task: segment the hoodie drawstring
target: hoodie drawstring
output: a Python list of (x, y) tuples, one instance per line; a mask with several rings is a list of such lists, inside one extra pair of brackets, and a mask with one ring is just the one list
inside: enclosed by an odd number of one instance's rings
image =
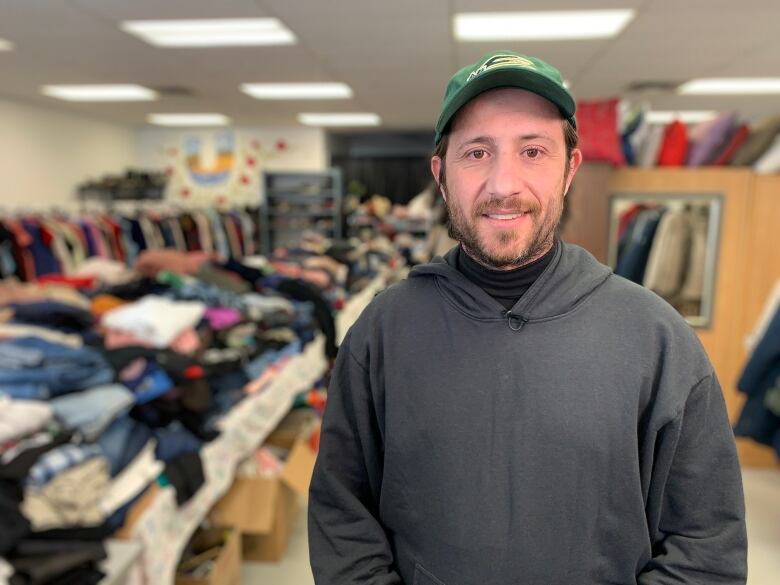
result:
[(520, 315), (513, 314), (511, 311), (506, 311), (505, 316), (507, 319), (507, 323), (509, 327), (512, 331), (520, 331), (523, 327), (528, 321), (528, 319)]

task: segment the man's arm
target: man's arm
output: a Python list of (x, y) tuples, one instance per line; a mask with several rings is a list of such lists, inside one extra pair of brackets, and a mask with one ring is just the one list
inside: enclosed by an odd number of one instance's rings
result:
[(384, 529), (378, 518), (378, 505), (383, 465), (383, 444), (371, 393), (368, 373), (349, 351), (349, 334), (340, 348), (329, 390), (326, 411), (324, 416), (320, 449), (310, 488), (309, 507), (309, 541), (311, 565), (316, 585), (401, 585), (401, 579), (395, 570), (393, 554)]
[(733, 435), (727, 417), (723, 394), (713, 373), (699, 382), (692, 390), (680, 415), (659, 431), (650, 494), (651, 508), (661, 508), (655, 518), (651, 518), (651, 530), (654, 535), (653, 557), (643, 569), (637, 580), (638, 585), (695, 584), (720, 585), (745, 585), (747, 569), (746, 559), (747, 545), (742, 479)]

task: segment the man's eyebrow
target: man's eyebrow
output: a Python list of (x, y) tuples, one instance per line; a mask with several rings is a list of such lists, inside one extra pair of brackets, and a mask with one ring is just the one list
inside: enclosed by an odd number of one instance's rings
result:
[(542, 133), (533, 133), (531, 134), (527, 134), (519, 136), (518, 138), (523, 141), (536, 140), (541, 139), (549, 141), (554, 140), (549, 135)]
[(485, 144), (490, 145), (495, 145), (495, 141), (492, 137), (485, 135), (471, 138), (459, 144), (457, 147), (458, 150), (462, 150), (465, 148), (475, 145)]
[[(491, 136), (485, 135), (481, 135), (467, 140), (461, 143), (457, 146), (457, 150), (460, 151), (471, 146), (478, 145), (484, 145), (495, 146), (495, 141)], [(515, 139), (521, 142), (525, 142), (535, 140), (543, 140), (549, 142), (554, 142), (553, 138), (549, 135), (545, 133), (530, 133), (519, 136)]]

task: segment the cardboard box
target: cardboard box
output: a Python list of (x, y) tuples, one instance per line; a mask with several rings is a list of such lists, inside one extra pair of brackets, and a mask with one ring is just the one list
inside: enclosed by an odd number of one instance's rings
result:
[[(234, 529), (216, 528), (201, 530), (194, 536), (193, 540), (198, 542), (198, 549), (205, 549), (204, 552), (181, 563), (176, 576), (175, 585), (240, 585), (241, 579), (241, 551), (240, 536)], [(207, 575), (196, 577), (181, 573), (191, 567), (195, 567), (209, 560), (213, 560), (213, 566)]]
[(280, 476), (276, 478), (248, 477), (237, 477), (229, 491), (216, 505), (209, 516), (215, 524), (234, 526), (242, 535), (243, 559), (255, 561), (279, 561), (284, 556), (293, 524), (298, 514), (298, 498), (307, 496), (316, 457), (305, 438), (287, 433), (271, 434), (266, 443), (289, 450), (289, 455)]

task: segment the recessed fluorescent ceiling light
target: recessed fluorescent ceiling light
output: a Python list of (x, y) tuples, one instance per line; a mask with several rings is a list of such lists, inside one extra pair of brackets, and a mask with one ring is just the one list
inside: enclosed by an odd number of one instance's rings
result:
[(164, 126), (180, 126), (191, 127), (214, 126), (221, 126), (229, 124), (230, 120), (227, 116), (221, 114), (211, 113), (177, 113), (175, 114), (151, 114), (147, 116), (147, 121), (152, 124)]
[(454, 34), (456, 39), (462, 42), (523, 40), (527, 41), (568, 40), (606, 38), (616, 36), (632, 20), (635, 14), (634, 10), (586, 10), (582, 11), (565, 11), (470, 13), (463, 13), (454, 15)]
[(281, 21), (275, 18), (254, 19), (177, 20), (143, 21), (128, 21), (121, 24), (121, 29), (140, 38), (150, 44), (161, 47), (201, 47), (286, 45), (296, 43), (296, 37)]
[(714, 111), (649, 111), (646, 115), (646, 122), (652, 124), (665, 124), (670, 123), (676, 120), (686, 123), (699, 123), (714, 119), (718, 113)]
[(353, 93), (350, 87), (343, 83), (255, 83), (251, 84), (243, 84), (240, 89), (245, 93), (257, 99), (272, 100), (299, 99), (342, 99), (351, 98)]
[(10, 41), (0, 38), (0, 51), (9, 51), (13, 49), (14, 48), (14, 44)]
[(149, 101), (157, 99), (156, 92), (138, 85), (51, 85), (42, 87), (41, 91), (44, 95), (68, 101), (84, 101), (89, 102), (112, 101)]
[(377, 114), (371, 113), (301, 113), (298, 117), (299, 122), (306, 125), (315, 126), (376, 126), (381, 123), (381, 119)]
[(677, 91), (682, 94), (707, 94), (712, 95), (743, 94), (775, 94), (780, 93), (780, 78), (711, 78), (709, 79), (696, 79), (683, 84)]

